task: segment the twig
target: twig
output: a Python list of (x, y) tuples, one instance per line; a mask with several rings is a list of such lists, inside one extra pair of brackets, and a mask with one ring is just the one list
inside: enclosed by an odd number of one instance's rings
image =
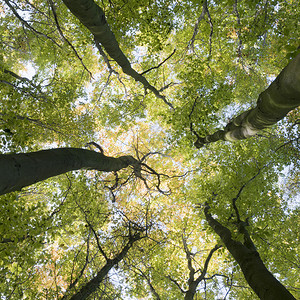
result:
[(209, 37), (209, 46), (210, 44), (209, 51), (209, 57), (211, 56), (212, 48), (212, 44), (213, 28), (213, 24), (210, 13), (209, 12), (207, 4), (207, 0), (204, 0), (203, 2), (202, 11), (200, 15), (195, 24), (194, 29), (193, 35), (190, 41), (189, 42), (188, 47), (190, 47), (194, 52), (194, 45), (196, 37), (196, 36), (198, 33), (198, 29), (200, 22), (204, 19), (205, 15), (207, 15), (209, 24), (211, 29)]

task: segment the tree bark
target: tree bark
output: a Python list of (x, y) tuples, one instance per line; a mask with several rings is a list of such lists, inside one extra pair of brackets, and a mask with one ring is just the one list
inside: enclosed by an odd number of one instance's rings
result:
[(27, 153), (11, 154), (0, 154), (0, 195), (14, 191), (20, 190), (24, 187), (57, 175), (65, 173), (72, 170), (85, 169), (95, 170), (107, 172), (117, 171), (131, 165), (136, 168), (139, 166), (139, 162), (131, 156), (123, 156), (116, 158), (106, 156), (102, 153), (84, 149), (74, 148), (60, 148), (56, 149), (53, 149)]
[(247, 138), (255, 135), (258, 131), (274, 124), (285, 117), (287, 113), (300, 105), (300, 54), (298, 54), (281, 72), (268, 88), (259, 95), (257, 103), (257, 106), (241, 114), (228, 123), (224, 130), (220, 130), (203, 138), (198, 138), (194, 145), (198, 148), (201, 148), (206, 144), (222, 140), (229, 141), (233, 141)]
[(234, 258), (241, 268), (247, 282), (260, 299), (267, 300), (273, 300), (277, 299), (284, 300), (296, 300), (290, 292), (273, 276), (265, 266), (254, 246), (252, 240), (249, 244), (249, 236), (244, 244), (238, 241), (233, 240), (229, 229), (221, 224), (215, 219), (212, 216), (209, 212), (209, 208), (207, 205), (204, 210), (205, 216), (208, 223), (214, 231), (218, 234), (230, 253)]
[(161, 99), (169, 106), (174, 109), (171, 103), (167, 101), (166, 97), (160, 94), (158, 90), (147, 81), (147, 79), (133, 69), (129, 61), (125, 55), (120, 48), (118, 43), (106, 20), (104, 12), (93, 0), (63, 0), (64, 3), (69, 9), (79, 20), (94, 36), (95, 40), (99, 41), (110, 56), (110, 57), (114, 59), (122, 69), (124, 73), (130, 76), (144, 85), (144, 87), (152, 91), (157, 97)]

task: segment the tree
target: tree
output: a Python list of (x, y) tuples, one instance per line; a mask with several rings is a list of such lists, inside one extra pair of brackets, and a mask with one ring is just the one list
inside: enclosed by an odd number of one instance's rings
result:
[(209, 206), (207, 203), (204, 209), (204, 213), (207, 221), (214, 231), (218, 234), (228, 250), (232, 255), (241, 268), (246, 280), (261, 300), (262, 299), (272, 299), (276, 298), (287, 299), (295, 299), (291, 293), (271, 274), (265, 266), (245, 226), (249, 226), (247, 220), (241, 220), (236, 203), (245, 186), (244, 184), (236, 196), (232, 201), (232, 203), (236, 216), (236, 224), (238, 231), (243, 237), (243, 243), (232, 238), (232, 235), (229, 229), (222, 225), (219, 221), (215, 219), (209, 211)]
[(244, 244), (231, 238), (230, 230), (222, 225), (215, 219), (212, 216), (208, 211), (208, 206), (205, 209), (205, 215), (209, 224), (220, 237), (241, 268), (248, 283), (258, 296), (261, 299), (274, 299), (279, 297), (282, 299), (296, 299), (267, 269), (264, 265), (245, 227), (246, 223), (242, 224), (242, 221), (238, 224), (240, 232), (243, 232), (244, 238)]
[(24, 187), (46, 179), (50, 177), (62, 174), (73, 170), (86, 169), (108, 172), (118, 171), (131, 165), (137, 173), (140, 172), (140, 164), (133, 156), (124, 156), (116, 158), (105, 156), (104, 154), (89, 150), (72, 148), (58, 148), (23, 154), (4, 154), (0, 156), (1, 176), (0, 180), (1, 184), (0, 189), (0, 194), (3, 194), (14, 191), (19, 190)]
[(286, 116), (288, 112), (294, 109), (300, 105), (299, 71), (300, 69), (300, 54), (298, 54), (278, 76), (266, 90), (259, 95), (256, 107), (247, 111), (236, 117), (228, 123), (224, 130), (220, 130), (212, 135), (202, 138), (198, 137), (195, 145), (198, 149), (207, 143), (222, 140), (234, 141), (235, 140), (247, 138), (255, 135), (258, 131), (276, 123)]
[[(12, 299), (126, 299), (220, 299), (265, 299), (261, 287), (245, 268), (242, 254), (250, 252), (260, 269), (272, 282), (271, 286), (291, 299), (299, 296), (298, 232), (299, 210), (296, 197), (299, 192), (299, 101), (299, 8), (298, 1), (222, 1), (120, 1), (64, 0), (60, 2), (35, 0), (3, 0), (0, 4), (1, 21), (0, 74), (0, 133), (1, 137), (0, 174), (0, 296)], [(289, 107), (275, 109), (268, 101), (277, 89), (278, 81), (291, 101)], [(250, 124), (251, 133), (269, 126), (250, 139), (228, 143), (225, 136), (246, 137)], [(214, 144), (216, 135), (226, 141)], [(227, 124), (224, 131), (209, 135)], [(285, 83), (292, 81), (295, 91)], [(264, 113), (256, 118), (262, 106)], [(254, 101), (261, 98), (256, 108)]]

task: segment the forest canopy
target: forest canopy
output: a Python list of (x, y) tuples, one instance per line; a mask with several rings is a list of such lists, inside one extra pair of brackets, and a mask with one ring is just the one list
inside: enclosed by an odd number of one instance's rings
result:
[(300, 239), (299, 164), (300, 152), (299, 129), (300, 123), (300, 8), (297, 0), (279, 1), (267, 0), (255, 1), (229, 0), (225, 1), (163, 0), (0, 0), (0, 299), (175, 299), (300, 299)]

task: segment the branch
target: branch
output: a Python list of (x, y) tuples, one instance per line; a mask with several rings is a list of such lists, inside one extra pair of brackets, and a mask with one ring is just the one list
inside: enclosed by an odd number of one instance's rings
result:
[(192, 262), (191, 253), (188, 248), (186, 241), (186, 240), (182, 234), (182, 239), (184, 247), (184, 250), (186, 254), (186, 256), (188, 263), (189, 275), (188, 284), (190, 285), (194, 280), (195, 270), (192, 265)]
[(31, 80), (25, 77), (20, 76), (17, 74), (9, 70), (5, 69), (4, 68), (3, 72), (10, 75), (19, 80), (24, 82), (28, 82), (31, 86), (37, 89), (39, 88), (38, 86), (34, 84)]
[(100, 152), (100, 153), (104, 154), (104, 150), (103, 149), (100, 145), (95, 142), (92, 141), (92, 142), (87, 143), (85, 146), (90, 148), (90, 150), (92, 150), (91, 147), (90, 146), (92, 145), (96, 147)]
[(194, 30), (193, 35), (189, 43), (189, 47), (191, 47), (194, 52), (194, 44), (196, 36), (198, 33), (198, 29), (200, 22), (204, 19), (205, 15), (207, 12), (207, 0), (204, 0), (203, 3), (202, 10), (201, 14), (196, 23), (194, 27)]
[(158, 293), (157, 293), (150, 280), (147, 276), (140, 268), (133, 266), (132, 267), (139, 271), (142, 277), (145, 278), (150, 288), (150, 290), (153, 295), (157, 300), (161, 300), (161, 299)]
[(104, 61), (106, 64), (110, 73), (115, 73), (113, 74), (119, 75), (119, 73), (113, 69), (108, 58), (106, 54), (103, 50), (101, 46), (99, 41), (95, 38), (94, 41), (97, 48), (101, 56), (103, 57)]
[(186, 292), (186, 291), (182, 289), (178, 282), (174, 279), (169, 276), (171, 275), (166, 276), (166, 278), (167, 278), (175, 284), (180, 290), (184, 295)]
[[(97, 275), (82, 287), (81, 287), (79, 291), (70, 298), (70, 300), (84, 300), (86, 299), (97, 290), (100, 284), (105, 277), (112, 268), (116, 265), (125, 257), (129, 250), (135, 242), (143, 238), (139, 233), (136, 234), (132, 235), (129, 237), (129, 241), (127, 243), (119, 253), (112, 259), (108, 259), (106, 263), (97, 274)], [(68, 295), (64, 295), (61, 299), (67, 299)]]
[[(104, 61), (106, 64), (110, 74), (111, 75), (112, 73), (116, 75), (119, 81), (123, 86), (125, 91), (125, 95), (127, 95), (127, 90), (125, 85), (121, 79), (119, 72), (113, 69), (108, 58), (106, 54), (103, 50), (99, 42), (95, 37), (94, 40), (94, 41), (97, 48), (101, 56), (103, 57)], [(108, 84), (108, 79), (107, 82)]]
[(242, 51), (241, 53), (242, 47), (242, 43), (240, 31), (241, 24), (240, 19), (239, 13), (237, 9), (237, 0), (235, 0), (233, 5), (234, 11), (234, 12), (236, 15), (238, 27), (237, 34), (239, 42), (238, 49), (238, 51), (237, 49), (239, 59), (242, 59)]
[(38, 35), (40, 35), (46, 38), (47, 39), (51, 40), (54, 44), (60, 48), (62, 47), (53, 39), (47, 35), (43, 33), (38, 31), (32, 27), (29, 23), (22, 18), (11, 4), (9, 0), (4, 0), (5, 2), (9, 7), (15, 16), (20, 20), (22, 24), (33, 32)]
[(217, 244), (214, 248), (210, 250), (209, 254), (205, 261), (204, 266), (204, 267), (201, 273), (195, 281), (197, 285), (204, 279), (207, 272), (208, 266), (214, 252), (218, 250), (218, 249), (222, 247), (222, 246)]
[(209, 46), (210, 44), (209, 53), (209, 57), (211, 56), (212, 48), (212, 43), (213, 29), (213, 25), (212, 20), (208, 9), (206, 6), (206, 10), (210, 26), (211, 29), (209, 39)]
[[(19, 120), (23, 120), (34, 123), (35, 124), (41, 127), (52, 131), (62, 135), (65, 136), (67, 135), (58, 130), (53, 128), (51, 124), (44, 123), (41, 121), (37, 119), (32, 119), (34, 118), (26, 117), (17, 115), (12, 118)], [(7, 114), (3, 113), (0, 113), (0, 116), (4, 116)]]
[(241, 221), (240, 218), (238, 210), (236, 206), (236, 202), (239, 198), (241, 194), (245, 187), (259, 175), (261, 171), (267, 167), (268, 165), (267, 163), (266, 165), (259, 169), (257, 173), (245, 183), (242, 186), (235, 197), (232, 200), (233, 207), (236, 213), (238, 223), (239, 222)]
[(192, 115), (194, 111), (196, 104), (196, 103), (199, 98), (197, 97), (196, 97), (193, 104), (192, 109), (189, 115), (190, 125), (190, 131), (196, 136), (197, 140), (195, 143), (195, 145), (200, 138), (201, 140), (201, 138), (195, 130), (194, 131), (193, 124), (191, 118)]
[(175, 54), (176, 50), (175, 48), (173, 51), (169, 56), (156, 66), (151, 68), (147, 70), (142, 72), (142, 73), (139, 74), (142, 75), (143, 75), (149, 72), (154, 69), (157, 69), (162, 65)]
[(56, 11), (54, 4), (52, 0), (48, 0), (49, 4), (50, 4), (51, 10), (53, 14), (56, 25), (57, 28), (60, 35), (65, 42), (70, 46), (74, 53), (76, 57), (77, 57), (84, 68), (89, 74), (91, 78), (93, 78), (92, 74), (87, 68), (83, 62), (82, 58), (81, 58), (76, 50), (69, 40), (65, 37), (63, 33), (59, 24), (57, 16)]
[[(75, 286), (83, 275), (84, 272), (89, 262), (89, 246), (90, 238), (90, 234), (89, 234), (87, 242), (87, 251), (86, 256), (85, 263), (82, 268), (79, 274), (76, 278), (67, 288), (65, 294), (67, 295)], [(61, 298), (64, 299), (64, 298), (65, 297)]]
[(108, 54), (115, 60), (122, 69), (124, 73), (130, 76), (137, 81), (143, 84), (143, 86), (153, 92), (157, 98), (161, 99), (166, 104), (174, 111), (174, 106), (168, 101), (164, 95), (161, 95), (159, 91), (147, 81), (147, 79), (133, 69), (128, 59), (125, 55), (120, 48), (118, 43), (106, 20), (104, 12), (93, 0), (62, 0), (65, 4), (70, 10), (80, 21), (83, 25), (87, 27), (94, 36), (94, 39), (100, 42), (105, 49)]
[(189, 42), (188, 47), (190, 47), (194, 52), (194, 44), (196, 37), (196, 36), (198, 33), (198, 28), (200, 23), (204, 18), (207, 13), (207, 15), (209, 24), (211, 29), (209, 37), (209, 46), (210, 44), (209, 51), (209, 56), (211, 56), (212, 48), (212, 43), (213, 29), (213, 25), (212, 21), (208, 8), (207, 4), (207, 0), (204, 0), (203, 3), (201, 15), (199, 17), (194, 27), (194, 30), (193, 35), (190, 41)]

